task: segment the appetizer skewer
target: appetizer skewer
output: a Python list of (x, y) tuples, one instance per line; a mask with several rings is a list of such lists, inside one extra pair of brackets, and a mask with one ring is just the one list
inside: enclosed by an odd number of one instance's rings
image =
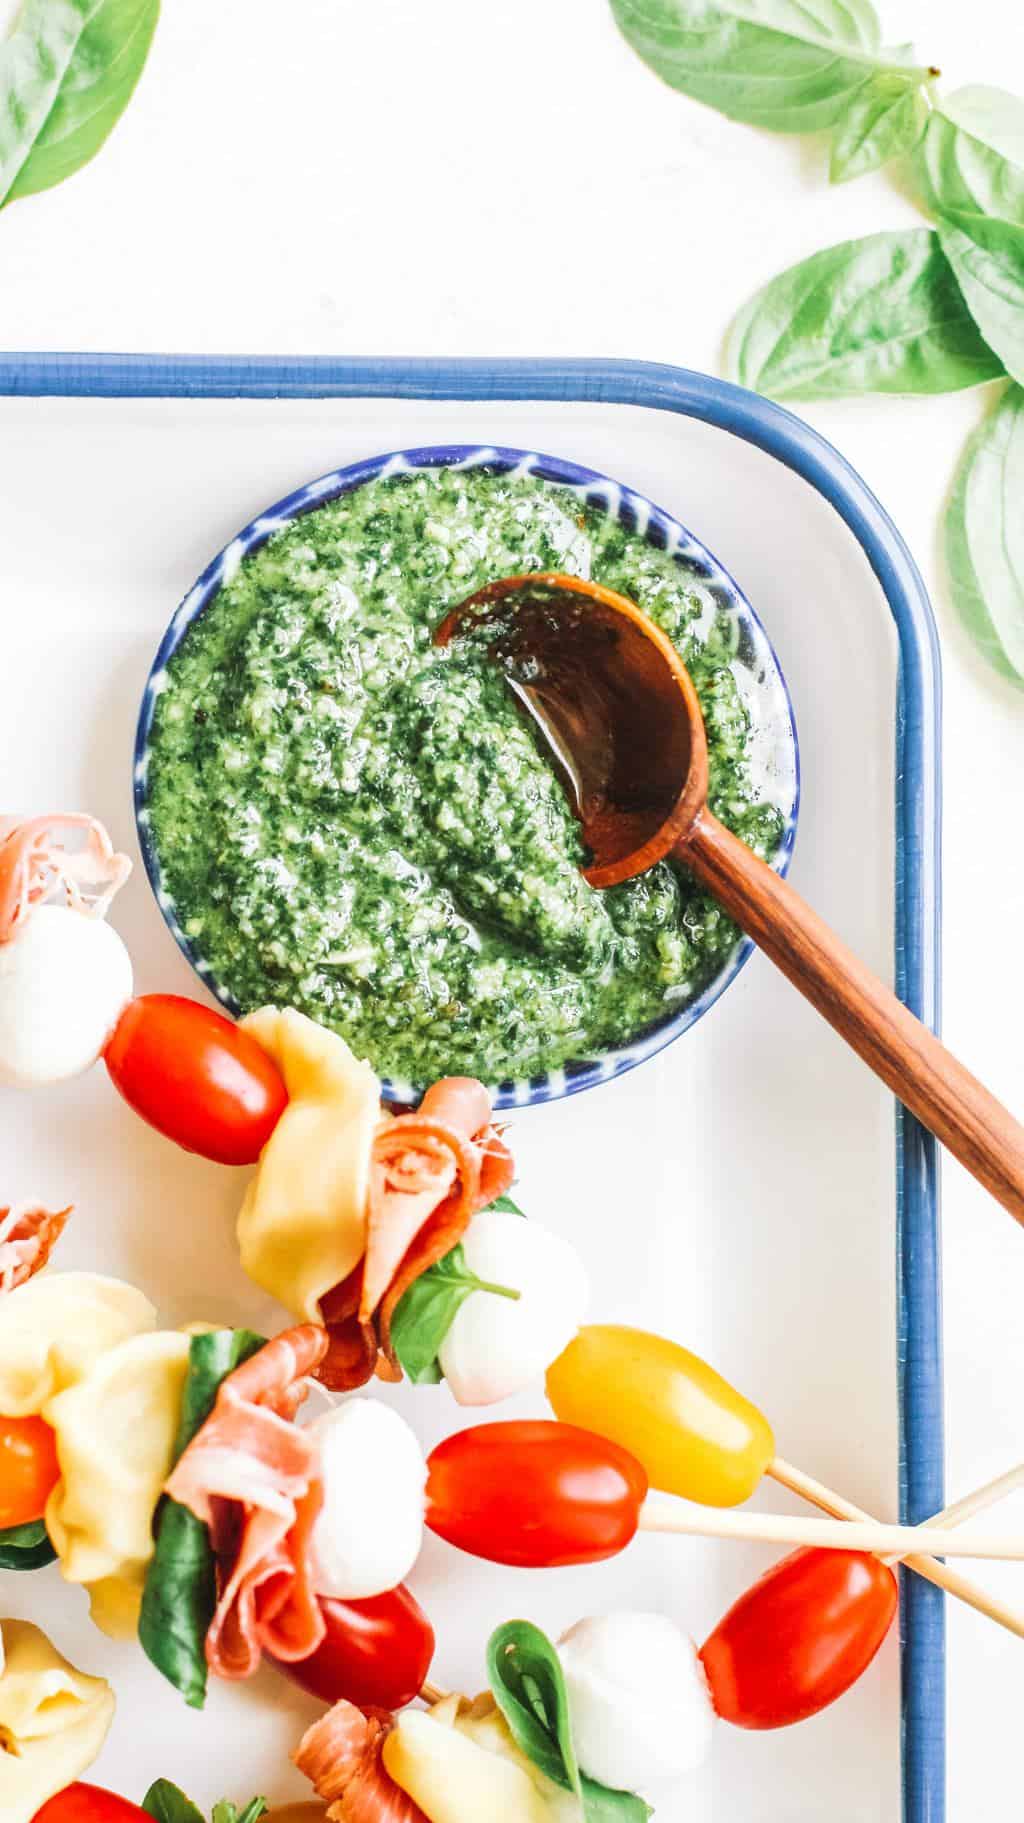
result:
[[(263, 1009), (238, 1025), (187, 998), (131, 995), (128, 954), (101, 918), (130, 866), (90, 817), (24, 823), (0, 838), (0, 1081), (58, 1081), (104, 1055), (112, 1081), (141, 1116), (184, 1147), (224, 1164), (259, 1164), (243, 1200), (238, 1233), (245, 1267), (298, 1321), (269, 1344), (245, 1331), (158, 1332), (153, 1309), (130, 1287), (78, 1273), (30, 1283), (45, 1264), (69, 1211), (0, 1210), (0, 1309), (14, 1315), (10, 1335), (0, 1326), (0, 1565), (28, 1569), (58, 1556), (64, 1577), (87, 1586), (98, 1623), (114, 1634), (136, 1630), (151, 1660), (193, 1705), (203, 1705), (208, 1674), (247, 1678), (265, 1657), (332, 1709), (297, 1756), (338, 1819), (381, 1780), (392, 1823), (473, 1823), (490, 1813), (514, 1823), (557, 1823), (588, 1778), (624, 1799), (623, 1823), (647, 1814), (631, 1787), (703, 1756), (714, 1715), (748, 1728), (774, 1728), (812, 1716), (848, 1688), (875, 1656), (895, 1613), (897, 1560), (1024, 1636), (1024, 1620), (933, 1556), (1024, 1559), (1024, 1538), (963, 1535), (954, 1528), (1024, 1482), (1014, 1469), (920, 1527), (883, 1525), (779, 1456), (766, 1417), (702, 1361), (670, 1340), (612, 1324), (582, 1327), (587, 1279), (574, 1251), (508, 1202), (514, 1165), (482, 1084), (458, 1077), (433, 1085), (415, 1115), (381, 1110), (377, 1078), (338, 1037), (291, 1010)], [(403, 1581), (418, 1557), (424, 1523), (450, 1543), (491, 1561), (540, 1567), (597, 1561), (620, 1552), (640, 1530), (800, 1544), (737, 1600), (698, 1651), (661, 1616), (617, 1616), (583, 1621), (555, 1648), (526, 1623), (511, 1623), (490, 1642), (491, 1695), (469, 1704), (429, 1683), (434, 1631)], [(390, 1406), (352, 1397), (301, 1428), (295, 1420), (312, 1377), (345, 1392), (404, 1372), (416, 1381), (445, 1378), (460, 1404), (493, 1403), (546, 1373), (554, 1419), (475, 1426), (449, 1437), (425, 1462), (414, 1434)], [(695, 1511), (649, 1494), (649, 1487), (715, 1509), (743, 1503), (766, 1474), (833, 1517)], [(532, 1754), (516, 1722), (517, 1678), (549, 1694), (553, 1746)], [(680, 1711), (660, 1738), (651, 1663), (660, 1663)], [(42, 978), (77, 1003), (68, 1023)], [(620, 1673), (628, 1727), (607, 1695)], [(84, 831), (84, 848), (67, 852), (62, 826)]]
[[(654, 1488), (711, 1506), (734, 1506), (748, 1499), (765, 1475), (838, 1519), (873, 1524), (872, 1516), (777, 1455), (772, 1427), (764, 1414), (708, 1364), (674, 1341), (636, 1328), (610, 1325), (585, 1325), (548, 1371), (546, 1383), (548, 1398), (558, 1418), (599, 1432), (624, 1445), (641, 1461)], [(926, 1555), (911, 1541), (908, 1556), (894, 1544), (906, 1566), (1024, 1638), (1024, 1618), (951, 1568)]]
[[(304, 1430), (295, 1423), (298, 1406), (328, 1343), (322, 1327), (304, 1324), (265, 1344), (243, 1332), (211, 1331), (188, 1339), (142, 1332), (102, 1349), (83, 1383), (60, 1389), (46, 1408), (58, 1416), (64, 1468), (81, 1459), (83, 1409), (96, 1403), (97, 1381), (109, 1386), (111, 1356), (129, 1357), (152, 1397), (172, 1360), (183, 1447), (168, 1479), (137, 1500), (147, 1530), (163, 1485), (155, 1554), (144, 1578), (141, 1637), (151, 1651), (154, 1621), (187, 1657), (195, 1652), (222, 1676), (247, 1676), (265, 1651), (325, 1701), (339, 1696), (343, 1715), (358, 1732), (368, 1725), (352, 1705), (353, 1693), (375, 1709), (399, 1706), (423, 1687), (434, 1636), (404, 1590), (380, 1608), (363, 1656), (333, 1665), (324, 1591), (343, 1605), (353, 1582), (373, 1594), (414, 1556), (425, 1493), (427, 1522), (450, 1541), (493, 1559), (529, 1564), (592, 1561), (628, 1543), (640, 1523), (648, 1478), (641, 1464), (617, 1443), (555, 1420), (473, 1427), (440, 1444), (424, 1467), (411, 1434), (394, 1411), (364, 1398), (350, 1399)], [(686, 1673), (706, 1710), (747, 1728), (771, 1728), (802, 1720), (837, 1698), (870, 1663), (896, 1612), (896, 1579), (877, 1555), (846, 1549), (798, 1551), (770, 1570), (724, 1616), (696, 1656), (702, 1671)], [(480, 1799), (476, 1774), (496, 1776), (458, 1745), (458, 1765), (446, 1771), (448, 1744), (404, 1721), (373, 1735), (378, 1764), (409, 1794), (428, 1823), (469, 1823), (473, 1811), (451, 1807), (464, 1778)], [(175, 1605), (160, 1607), (165, 1540), (184, 1522), (195, 1523), (196, 1578), (189, 1588), (176, 1558)], [(129, 1289), (98, 1280), (90, 1287), (95, 1307), (131, 1327), (144, 1321)], [(61, 1285), (61, 1274), (11, 1293), (4, 1305), (25, 1325)], [(583, 1771), (599, 1778), (634, 1760), (607, 1761), (591, 1744), (609, 1736), (603, 1725), (585, 1726), (580, 1729)], [(596, 1688), (584, 1647), (565, 1662), (566, 1683), (593, 1705)], [(340, 1639), (347, 1648), (364, 1617), (353, 1600), (340, 1618)], [(379, 1675), (404, 1625), (406, 1651), (400, 1674)], [(353, 1523), (350, 1497), (370, 1479), (378, 1492)], [(189, 1696), (191, 1687), (163, 1646), (155, 1660)], [(135, 1523), (130, 1499), (116, 1515), (120, 1534), (131, 1537)], [(576, 1635), (586, 1643), (605, 1622), (588, 1622)], [(838, 1523), (834, 1532), (853, 1543), (854, 1529)], [(187, 1339), (184, 1383), (175, 1368)], [(88, 1488), (79, 1482), (72, 1491), (87, 1508)], [(555, 1812), (519, 1811), (531, 1823)], [(638, 1752), (634, 1730), (620, 1751)]]
[[(904, 1556), (918, 1550), (922, 1528), (754, 1513), (709, 1513), (649, 1497), (647, 1472), (638, 1459), (616, 1442), (558, 1420), (497, 1421), (452, 1434), (428, 1458), (426, 1523), (434, 1532), (462, 1550), (491, 1561), (526, 1567), (555, 1567), (596, 1561), (618, 1554), (641, 1531), (708, 1536)], [(929, 1541), (943, 1553), (997, 1560), (1024, 1561), (1024, 1534), (1004, 1538), (968, 1537), (952, 1528), (934, 1528)]]

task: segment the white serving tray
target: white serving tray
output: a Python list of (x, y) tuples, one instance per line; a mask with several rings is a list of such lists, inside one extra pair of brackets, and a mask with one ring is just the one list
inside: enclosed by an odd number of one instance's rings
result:
[[(316, 474), (381, 450), (421, 443), (490, 441), (548, 451), (621, 478), (679, 515), (730, 569), (765, 623), (791, 685), (802, 751), (804, 794), (792, 879), (872, 966), (892, 979), (895, 634), (883, 594), (856, 540), (816, 491), (764, 452), (700, 421), (629, 406), (368, 401), (69, 400), (0, 398), (0, 794), (3, 810), (89, 808), (135, 854), (129, 761), (145, 673), (169, 616), (208, 558), (263, 506)], [(754, 956), (716, 1008), (672, 1048), (612, 1085), (513, 1117), (520, 1199), (530, 1215), (563, 1230), (586, 1254), (594, 1281), (593, 1315), (661, 1329), (695, 1348), (765, 1407), (782, 1453), (881, 1517), (897, 1516), (893, 1122), (891, 1098), (764, 960)], [(117, 1273), (144, 1287), (170, 1325), (203, 1318), (273, 1330), (283, 1318), (240, 1274), (232, 1230), (245, 1176), (185, 1156), (142, 1125), (116, 1097), (101, 1068), (72, 1085), (27, 1096), (0, 1090), (0, 1202), (28, 1197), (77, 1206), (56, 1265)], [(109, 1676), (118, 1694), (117, 1721), (92, 1777), (135, 1799), (161, 1774), (181, 1783), (203, 1808), (222, 1795), (310, 1796), (286, 1756), (317, 1707), (274, 1673), (214, 1691), (203, 1716), (190, 1712), (134, 1645), (113, 1645), (90, 1626), (85, 1599), (51, 1571), (0, 1578), (0, 1611), (38, 1620), (81, 1667)], [(524, 1614), (554, 1633), (584, 1614), (619, 1604), (664, 1609), (701, 1639), (774, 1554), (761, 1548), (645, 1537), (611, 1564), (550, 1573), (497, 1570), (429, 1540), (412, 1583), (438, 1628), (437, 1681), (474, 1691), (483, 1685), (483, 1643), (498, 1620)], [(898, 1651), (894, 1631), (872, 1669), (842, 1701), (809, 1724), (762, 1736), (719, 1725), (709, 1766), (658, 1805), (657, 1823), (894, 1823), (900, 1804)], [(163, 923), (140, 866), (113, 914), (135, 957), (139, 991), (202, 992)], [(429, 1443), (470, 1421), (444, 1389), (398, 1389), (391, 1395)], [(499, 1415), (542, 1415), (540, 1388)], [(788, 1505), (773, 1486), (759, 1504)]]

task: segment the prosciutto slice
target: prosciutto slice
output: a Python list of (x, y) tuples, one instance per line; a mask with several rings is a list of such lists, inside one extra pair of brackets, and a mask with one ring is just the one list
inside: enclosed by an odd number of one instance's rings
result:
[(71, 1213), (71, 1206), (59, 1211), (51, 1212), (40, 1206), (24, 1203), (19, 1205), (0, 1209), (0, 1295), (7, 1294), (26, 1282), (46, 1265)]
[[(7, 818), (0, 822), (0, 944), (13, 940), (34, 908), (57, 890), (63, 890), (69, 909), (94, 917), (103, 917), (116, 893), (132, 871), (130, 858), (116, 852), (103, 824), (85, 813), (60, 813), (16, 821)], [(70, 853), (65, 846), (64, 831), (83, 830), (85, 839), (81, 847)]]
[(177, 1462), (164, 1490), (209, 1527), (220, 1570), (220, 1596), (205, 1644), (210, 1669), (224, 1678), (245, 1678), (257, 1670), (263, 1649), (287, 1663), (307, 1657), (321, 1644), (326, 1627), (311, 1585), (309, 1539), (322, 1498), (316, 1442), (293, 1421), (328, 1344), (320, 1326), (303, 1325), (284, 1332), (239, 1367), (221, 1385), (212, 1413)]
[(394, 1720), (388, 1712), (377, 1710), (362, 1711), (343, 1699), (305, 1733), (292, 1757), (299, 1770), (311, 1781), (318, 1796), (328, 1804), (327, 1817), (334, 1823), (430, 1823), (421, 1809), (391, 1778), (381, 1760), (383, 1746)]
[(390, 1328), (395, 1307), (410, 1285), (457, 1244), (474, 1214), (508, 1189), (515, 1173), (511, 1154), (492, 1123), (492, 1105), (488, 1091), (475, 1078), (444, 1078), (426, 1091), (419, 1109), (382, 1124), (374, 1138), (370, 1172), (366, 1252), (360, 1267), (322, 1300), (321, 1311), (331, 1342), (318, 1377), (338, 1391), (364, 1384), (376, 1369), (384, 1379), (402, 1377), (391, 1347)]

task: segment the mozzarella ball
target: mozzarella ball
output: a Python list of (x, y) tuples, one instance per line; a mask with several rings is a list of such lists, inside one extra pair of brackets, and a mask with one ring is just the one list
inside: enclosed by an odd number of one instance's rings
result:
[(425, 1508), (426, 1464), (418, 1439), (404, 1419), (388, 1405), (366, 1398), (349, 1398), (311, 1426), (319, 1448), (324, 1500), (311, 1537), (313, 1587), (318, 1595), (340, 1599), (364, 1598), (386, 1593), (401, 1583), (416, 1561), (421, 1547)]
[(532, 1383), (559, 1356), (578, 1331), (589, 1300), (589, 1282), (583, 1263), (571, 1245), (555, 1232), (512, 1213), (486, 1209), (475, 1215), (461, 1241), (468, 1267), (479, 1279), (520, 1292), (517, 1301), (485, 1291), (473, 1291), (458, 1311), (439, 1351), (440, 1367), (457, 1402), (468, 1407), (501, 1401)]
[(566, 1680), (573, 1735), (581, 1768), (592, 1778), (615, 1789), (635, 1791), (672, 1780), (698, 1767), (709, 1751), (715, 1716), (707, 1680), (694, 1643), (664, 1615), (636, 1612), (621, 1612), (581, 1620), (564, 1635), (557, 1647)]
[(70, 1078), (89, 1068), (99, 1056), (133, 991), (132, 964), (124, 943), (110, 924), (60, 906), (42, 905), (33, 910), (16, 936), (0, 946), (0, 1082), (21, 1086), (51, 1083)]

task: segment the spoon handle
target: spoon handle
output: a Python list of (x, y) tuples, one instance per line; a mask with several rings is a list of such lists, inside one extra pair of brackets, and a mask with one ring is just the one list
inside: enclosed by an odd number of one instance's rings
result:
[(911, 1111), (1007, 1209), (1024, 1226), (1024, 1128), (859, 959), (790, 886), (704, 808), (674, 852), (731, 916)]

